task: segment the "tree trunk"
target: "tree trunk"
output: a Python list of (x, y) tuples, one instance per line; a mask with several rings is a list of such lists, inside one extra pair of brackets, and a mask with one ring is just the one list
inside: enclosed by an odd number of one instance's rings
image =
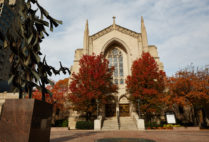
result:
[(91, 118), (91, 112), (87, 112), (86, 115), (86, 121), (89, 121)]
[(194, 106), (194, 125), (196, 126), (200, 125), (198, 123), (198, 112), (196, 108)]
[(56, 106), (55, 108), (53, 104), (52, 118), (51, 124), (52, 123), (54, 125), (55, 125), (56, 117)]
[(202, 117), (203, 121), (201, 125), (201, 127), (206, 128), (207, 126), (206, 117), (206, 113), (204, 108), (201, 109), (202, 113)]
[(191, 109), (192, 115), (192, 121), (194, 126), (198, 126), (197, 125), (196, 113), (197, 113), (195, 108), (193, 104), (191, 107), (193, 108)]

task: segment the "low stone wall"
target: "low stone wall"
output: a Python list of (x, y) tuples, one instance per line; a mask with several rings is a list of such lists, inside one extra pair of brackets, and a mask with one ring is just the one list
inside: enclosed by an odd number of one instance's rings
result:
[(94, 120), (94, 130), (101, 130), (103, 117), (101, 116), (98, 117), (98, 118)]
[(138, 114), (137, 114), (134, 112), (133, 111), (131, 115), (136, 125), (138, 130), (145, 130), (145, 124), (144, 119), (139, 119)]
[(1, 113), (3, 103), (4, 105), (5, 99), (18, 99), (19, 97), (19, 93), (11, 93), (3, 92), (5, 93), (0, 93), (0, 115)]

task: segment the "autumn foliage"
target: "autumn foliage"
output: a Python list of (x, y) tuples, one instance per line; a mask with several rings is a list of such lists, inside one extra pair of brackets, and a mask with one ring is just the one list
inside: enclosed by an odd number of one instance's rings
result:
[[(42, 100), (42, 92), (37, 89), (33, 90), (32, 94), (32, 98), (39, 100)], [(53, 100), (49, 94), (45, 94), (45, 101), (48, 103), (52, 104), (53, 102)], [(45, 87), (47, 88), (45, 89), (51, 90), (52, 88), (53, 87), (49, 85)]]
[(112, 83), (112, 78), (113, 68), (108, 68), (108, 60), (104, 58), (105, 57), (101, 54), (99, 55), (85, 55), (81, 58), (79, 62), (80, 68), (78, 73), (77, 74), (73, 73), (71, 78), (71, 82), (69, 86), (69, 88), (71, 92), (69, 96), (75, 110), (86, 113), (86, 119), (89, 119), (94, 112), (96, 111), (97, 107), (97, 100), (100, 105), (106, 103), (106, 95), (112, 93), (117, 92), (117, 86)]
[[(54, 86), (49, 86), (45, 87), (54, 95), (50, 96), (49, 94), (45, 94), (46, 96), (45, 101), (51, 104), (53, 104), (53, 110), (56, 111), (57, 109), (62, 110), (67, 109), (64, 106), (64, 104), (66, 100), (65, 93), (67, 93), (68, 85), (68, 81), (69, 79), (67, 78), (63, 80), (58, 80), (60, 81), (56, 82)], [(41, 92), (37, 89), (33, 91), (32, 97), (39, 100), (42, 100), (42, 92)]]
[(164, 98), (170, 107), (174, 104), (178, 104), (180, 106), (189, 106), (194, 110), (192, 111), (194, 118), (193, 116), (193, 120), (196, 125), (199, 120), (198, 119), (198, 112), (200, 111), (204, 111), (204, 108), (209, 101), (209, 70), (208, 68), (200, 69), (196, 69), (192, 66), (190, 66), (177, 72), (176, 75), (167, 79), (167, 84), (169, 88), (169, 92), (167, 96)]
[(158, 66), (154, 58), (148, 53), (143, 53), (141, 58), (138, 59), (134, 61), (131, 70), (132, 71), (130, 76), (128, 76), (126, 81), (127, 87), (127, 91), (131, 94), (130, 98), (132, 102), (133, 101), (136, 107), (137, 110), (138, 108), (138, 102), (136, 101), (140, 100), (139, 102), (140, 108), (140, 112), (144, 114), (147, 116), (158, 111), (160, 111), (162, 102), (161, 101), (165, 87), (164, 78), (165, 80), (165, 73), (161, 70), (159, 70)]

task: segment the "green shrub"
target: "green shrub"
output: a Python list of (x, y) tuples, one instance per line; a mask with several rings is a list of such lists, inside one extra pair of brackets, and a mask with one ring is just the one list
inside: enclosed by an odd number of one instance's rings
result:
[(155, 127), (159, 127), (161, 125), (159, 125), (155, 122), (147, 122), (146, 124), (145, 122), (145, 127), (148, 128), (148, 127), (151, 128)]
[(62, 120), (57, 120), (55, 121), (55, 125), (53, 126), (58, 127), (68, 127), (68, 120), (64, 119)]
[(158, 124), (155, 122), (149, 122), (145, 123), (145, 127), (148, 128), (152, 128), (150, 129), (154, 128), (161, 127), (167, 128), (176, 127), (180, 127), (182, 126), (178, 124), (174, 125), (176, 124), (167, 124), (167, 123), (163, 121), (159, 124)]
[(176, 125), (172, 124), (165, 124), (162, 126), (166, 128), (169, 127), (181, 127), (181, 125), (177, 125), (176, 123)]
[(94, 129), (94, 122), (90, 121), (77, 121), (76, 124), (76, 129)]

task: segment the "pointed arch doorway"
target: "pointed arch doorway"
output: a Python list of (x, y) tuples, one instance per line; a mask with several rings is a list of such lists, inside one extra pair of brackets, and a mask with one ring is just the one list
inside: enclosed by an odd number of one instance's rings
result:
[(119, 113), (121, 117), (131, 116), (130, 115), (130, 104), (126, 96), (125, 95), (123, 96), (119, 99)]

